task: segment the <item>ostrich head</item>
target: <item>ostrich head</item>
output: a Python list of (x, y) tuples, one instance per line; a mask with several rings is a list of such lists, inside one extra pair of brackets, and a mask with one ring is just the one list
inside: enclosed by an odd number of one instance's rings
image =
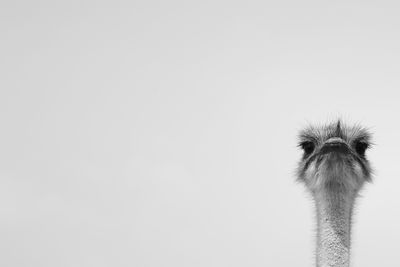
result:
[(361, 188), (365, 181), (370, 181), (371, 177), (371, 168), (365, 154), (366, 150), (371, 146), (370, 139), (370, 135), (366, 129), (357, 125), (351, 127), (343, 124), (339, 121), (320, 127), (311, 126), (300, 132), (299, 139), (299, 145), (303, 150), (303, 155), (298, 167), (297, 172), (299, 180), (305, 183), (306, 187), (313, 193), (324, 192), (331, 192), (348, 194), (357, 193)]

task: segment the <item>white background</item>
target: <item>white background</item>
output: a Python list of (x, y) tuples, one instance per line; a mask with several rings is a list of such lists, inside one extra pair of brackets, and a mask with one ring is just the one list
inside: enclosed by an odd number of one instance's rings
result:
[(308, 267), (314, 265), (314, 209), (310, 198), (302, 185), (295, 182), (294, 170), (301, 153), (296, 147), (296, 133), (309, 122), (326, 122), (339, 116), (350, 123), (359, 122), (372, 129), (376, 145), (368, 154), (376, 171), (374, 183), (366, 186), (358, 203), (354, 220), (352, 260), (354, 266), (399, 267), (400, 217), (400, 142), (399, 98), (400, 78), (400, 20), (398, 3), (359, 1), (149, 1), (91, 1), (1, 1), (0, 10), (0, 266), (58, 267), (67, 266), (201, 267), (286, 266)]

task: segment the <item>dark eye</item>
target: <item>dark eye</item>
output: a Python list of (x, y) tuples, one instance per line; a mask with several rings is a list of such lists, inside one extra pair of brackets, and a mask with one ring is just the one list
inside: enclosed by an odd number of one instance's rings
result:
[(300, 143), (300, 146), (303, 150), (306, 155), (308, 155), (312, 153), (314, 151), (315, 147), (314, 143), (309, 141), (305, 141), (305, 142)]
[(357, 153), (361, 156), (364, 156), (365, 154), (366, 149), (369, 147), (368, 143), (361, 141), (357, 141), (355, 144), (355, 149)]

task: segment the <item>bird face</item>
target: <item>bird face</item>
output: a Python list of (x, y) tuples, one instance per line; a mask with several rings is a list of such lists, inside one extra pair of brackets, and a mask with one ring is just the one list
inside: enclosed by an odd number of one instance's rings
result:
[(304, 182), (309, 189), (313, 191), (321, 189), (338, 190), (344, 191), (349, 190), (358, 191), (362, 186), (365, 181), (369, 181), (371, 176), (371, 169), (365, 153), (367, 149), (371, 146), (370, 139), (370, 135), (365, 128), (358, 126), (349, 127), (339, 121), (320, 127), (311, 126), (300, 132), (299, 140), (299, 146), (303, 151), (303, 155), (298, 167), (298, 179)]

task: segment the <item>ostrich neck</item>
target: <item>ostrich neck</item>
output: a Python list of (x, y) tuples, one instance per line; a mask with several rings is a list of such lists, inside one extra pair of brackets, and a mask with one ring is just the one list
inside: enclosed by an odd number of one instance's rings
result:
[(354, 196), (330, 188), (329, 190), (323, 190), (314, 195), (316, 202), (318, 226), (317, 233), (317, 267), (348, 267), (350, 258), (350, 243), (351, 217), (354, 200)]

